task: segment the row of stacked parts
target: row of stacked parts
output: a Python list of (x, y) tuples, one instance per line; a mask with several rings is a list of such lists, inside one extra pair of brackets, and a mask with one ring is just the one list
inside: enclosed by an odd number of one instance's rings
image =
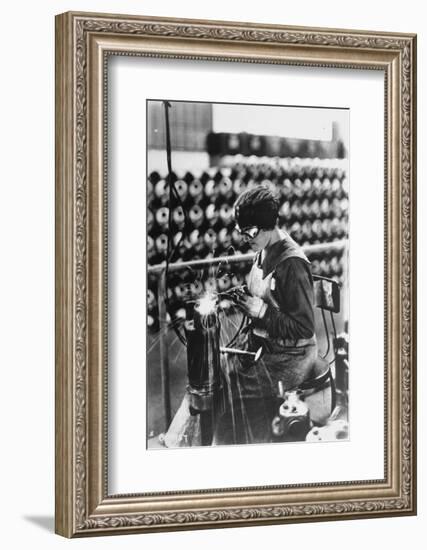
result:
[[(226, 263), (201, 269), (175, 271), (169, 274), (167, 289), (168, 307), (167, 322), (186, 319), (186, 305), (193, 303), (196, 298), (205, 292), (216, 292), (220, 295), (232, 288), (247, 283), (248, 275), (253, 263), (240, 261), (230, 264)], [(345, 249), (338, 251), (332, 248), (328, 251), (312, 253), (307, 250), (307, 255), (311, 263), (313, 273), (322, 276), (332, 278), (343, 284), (345, 275), (344, 264), (347, 260)], [(160, 329), (157, 297), (158, 293), (158, 276), (149, 272), (148, 277), (147, 304), (147, 322), (149, 330), (156, 332)], [(238, 310), (232, 301), (225, 297), (219, 301), (219, 306), (224, 313), (231, 314)]]
[[(221, 166), (198, 172), (192, 171), (170, 174), (175, 192), (170, 196), (167, 176), (154, 171), (149, 174), (147, 186), (147, 220), (148, 226), (147, 249), (149, 265), (156, 265), (165, 260), (168, 254), (171, 261), (186, 261), (248, 252), (248, 247), (242, 243), (234, 222), (233, 205), (239, 194), (258, 185), (267, 185), (276, 192), (280, 203), (279, 223), (302, 247), (331, 242), (348, 238), (348, 191), (345, 160), (283, 159), (238, 158), (234, 157), (224, 157)], [(175, 272), (174, 277), (168, 281), (169, 313), (173, 316), (184, 315), (183, 304), (201, 292), (212, 289), (221, 292), (230, 287), (244, 283), (250, 268), (250, 263), (241, 262), (222, 272), (210, 271), (196, 277), (188, 271)], [(344, 253), (331, 250), (309, 256), (314, 274), (331, 277), (342, 283), (344, 278)], [(158, 330), (158, 319), (156, 297), (157, 277), (149, 275), (148, 319), (151, 329)], [(224, 300), (223, 309), (233, 308), (232, 304)]]
[(302, 246), (329, 242), (346, 238), (348, 234), (348, 195), (346, 179), (341, 169), (330, 170), (322, 179), (304, 174), (290, 179), (285, 173), (268, 180), (262, 173), (257, 179), (228, 168), (205, 171), (198, 177), (189, 171), (179, 178), (176, 174), (172, 174), (175, 189), (180, 198), (172, 197), (172, 213), (169, 212), (170, 204), (167, 180), (154, 171), (150, 174), (148, 182), (148, 205), (147, 214), (148, 236), (147, 242), (148, 260), (150, 265), (158, 264), (165, 260), (168, 248), (168, 238), (172, 237), (173, 245), (178, 247), (173, 259), (185, 261), (221, 255), (232, 249), (244, 252), (248, 249), (241, 242), (241, 238), (235, 227), (233, 212), (233, 204), (240, 193), (257, 185), (266, 185), (275, 189), (280, 201), (279, 224)]

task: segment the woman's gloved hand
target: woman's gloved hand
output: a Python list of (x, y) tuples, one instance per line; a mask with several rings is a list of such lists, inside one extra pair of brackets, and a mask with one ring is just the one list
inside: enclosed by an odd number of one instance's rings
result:
[(259, 297), (241, 294), (236, 301), (237, 305), (243, 310), (245, 314), (253, 318), (262, 319), (267, 309), (267, 304)]

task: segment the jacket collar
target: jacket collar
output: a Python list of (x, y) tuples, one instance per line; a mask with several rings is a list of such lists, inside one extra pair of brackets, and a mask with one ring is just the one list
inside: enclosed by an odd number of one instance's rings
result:
[(262, 268), (263, 274), (263, 278), (267, 277), (272, 272), (275, 270), (278, 264), (291, 257), (298, 257), (307, 262), (310, 263), (300, 246), (285, 232), (285, 237), (266, 248), (264, 258), (261, 263), (261, 251), (257, 256), (257, 265)]

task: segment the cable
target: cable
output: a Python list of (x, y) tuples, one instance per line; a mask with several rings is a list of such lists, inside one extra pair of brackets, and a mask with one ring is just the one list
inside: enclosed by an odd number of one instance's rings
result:
[(332, 311), (330, 311), (331, 324), (332, 324), (334, 335), (334, 343), (333, 347), (334, 351), (334, 357), (336, 357), (337, 351), (336, 344), (337, 346), (337, 334), (336, 327)]
[(183, 211), (184, 217), (184, 227), (182, 231), (181, 230), (181, 235), (179, 241), (175, 244), (169, 257), (167, 261), (171, 262), (175, 253), (182, 241), (185, 233), (190, 223), (186, 210), (180, 196), (176, 189), (175, 185), (172, 181), (171, 176), (167, 179), (171, 182), (168, 183), (170, 191), (169, 202), (169, 232), (171, 227), (171, 212), (172, 208), (171, 201), (171, 192), (173, 192), (176, 199), (181, 207)]
[(330, 311), (330, 315), (331, 321), (333, 328), (335, 340), (337, 339), (337, 333), (334, 319), (332, 311)]
[[(166, 138), (166, 149), (168, 172), (167, 180), (169, 187), (169, 205), (168, 222), (169, 226), (168, 239), (167, 253), (165, 269), (165, 278), (166, 286), (165, 299), (166, 309), (172, 320), (172, 316), (170, 313), (170, 304), (167, 289), (167, 285), (169, 273), (169, 267), (170, 259), (174, 251), (171, 251), (171, 242), (170, 229), (172, 225), (172, 196), (174, 188), (172, 184), (172, 175), (171, 152), (170, 127), (169, 122), (169, 114), (168, 110), (172, 105), (167, 101), (163, 101), (165, 112)], [(171, 324), (175, 333), (183, 345), (186, 345), (186, 339), (177, 326), (173, 321)], [(177, 195), (176, 188), (175, 190)]]
[(331, 413), (335, 410), (336, 404), (336, 384), (331, 371), (330, 366), (329, 369), (329, 375), (331, 391)]
[(244, 327), (247, 322), (247, 316), (245, 315), (243, 315), (241, 323), (236, 332), (232, 338), (226, 345), (225, 347), (230, 347), (234, 344), (238, 337), (241, 333)]
[(323, 308), (320, 308), (325, 329), (325, 333), (327, 338), (327, 348), (326, 353), (321, 357), (324, 359), (328, 356), (330, 349), (330, 339), (325, 315), (324, 310)]

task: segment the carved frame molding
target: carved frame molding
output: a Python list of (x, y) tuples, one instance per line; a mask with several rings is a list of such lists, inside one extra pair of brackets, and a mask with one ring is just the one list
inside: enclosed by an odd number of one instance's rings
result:
[[(78, 13), (66, 13), (56, 17), (56, 258), (56, 532), (68, 537), (130, 532), (169, 530), (412, 514), (416, 508), (416, 424), (415, 420), (416, 308), (415, 128), (416, 98), (416, 39), (415, 35), (322, 29), (293, 28), (242, 23), (185, 20)], [(385, 112), (387, 132), (385, 147), (387, 207), (389, 211), (386, 217), (387, 261), (386, 355), (390, 364), (386, 371), (386, 386), (389, 390), (386, 408), (386, 474), (385, 480), (347, 483), (186, 492), (160, 494), (108, 496), (106, 485), (106, 440), (105, 297), (104, 272), (106, 259), (105, 242), (105, 138), (106, 58), (112, 54), (266, 63), (280, 63), (327, 67), (368, 68), (385, 71)]]

